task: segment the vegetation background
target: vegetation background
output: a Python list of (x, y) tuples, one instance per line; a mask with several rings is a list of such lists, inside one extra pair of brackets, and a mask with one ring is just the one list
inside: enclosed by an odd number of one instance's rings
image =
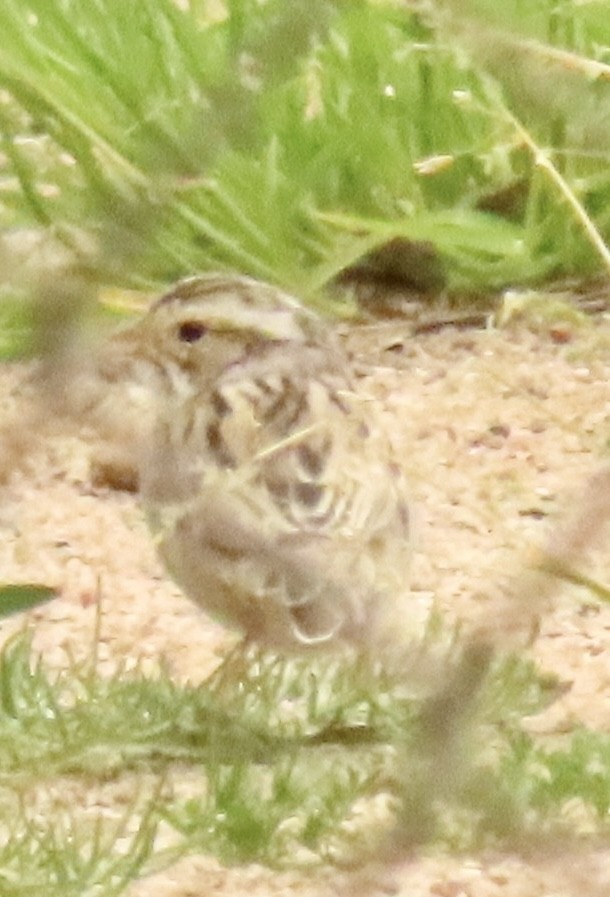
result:
[[(375, 310), (388, 292), (415, 295), (426, 313), (437, 305), (503, 310), (508, 288), (545, 299), (548, 285), (569, 278), (584, 284), (608, 274), (610, 215), (610, 3), (606, 1), (417, 3), (364, 0), (229, 0), (225, 3), (105, 0), (3, 0), (0, 10), (0, 227), (0, 349), (6, 361), (32, 350), (29, 298), (74, 299), (107, 316), (128, 313), (173, 279), (208, 269), (238, 270), (277, 283), (328, 312), (353, 317)], [(493, 657), (465, 667), (458, 636), (435, 617), (422, 637), (422, 650), (441, 644), (449, 670), (476, 682), (456, 716), (460, 737), (451, 746), (456, 764), (468, 755), (465, 771), (434, 791), (441, 758), (430, 746), (437, 705), (383, 676), (355, 665), (322, 664), (314, 676), (301, 664), (258, 655), (234, 655), (204, 687), (190, 688), (137, 672), (100, 676), (93, 645), (90, 660), (57, 674), (32, 654), (26, 634), (6, 644), (0, 657), (1, 888), (7, 895), (121, 894), (134, 879), (192, 851), (213, 852), (226, 862), (252, 861), (282, 868), (362, 855), (374, 858), (424, 842), (457, 852), (567, 829), (560, 811), (571, 800), (585, 806), (590, 834), (606, 836), (610, 800), (610, 742), (606, 734), (583, 728), (551, 748), (523, 729), (522, 719), (547, 705), (558, 691), (525, 657)], [(98, 783), (128, 775), (132, 783), (123, 813), (111, 825), (105, 817), (85, 822), (79, 803), (61, 824), (28, 794), (64, 777)], [(356, 831), (345, 823), (358, 801), (373, 802), (382, 795), (390, 810)], [(181, 800), (163, 787), (178, 764), (199, 775), (195, 794)], [(159, 830), (172, 830), (171, 846), (159, 847)], [(50, 596), (37, 590), (31, 602)]]

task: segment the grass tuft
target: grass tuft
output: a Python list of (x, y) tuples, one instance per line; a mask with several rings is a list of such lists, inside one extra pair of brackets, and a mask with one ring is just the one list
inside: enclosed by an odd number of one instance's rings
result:
[(313, 299), (343, 271), (379, 245), (398, 237), (431, 243), (444, 263), (447, 290), (481, 291), (566, 274), (587, 275), (605, 265), (610, 183), (603, 110), (609, 105), (602, 23), (589, 4), (543, 5), (524, 17), (522, 4), (513, 3), (500, 15), (483, 2), (426, 13), (396, 4), (321, 0), (287, 6), (278, 0), (227, 3), (224, 16), (207, 16), (195, 3), (181, 10), (170, 0), (127, 6), (117, 0), (101, 0), (93, 4), (6, 1), (0, 11), (0, 26), (7, 37), (0, 49), (0, 122), (5, 154), (0, 217), (6, 226), (50, 229), (74, 251), (74, 233), (85, 232), (95, 243), (80, 258), (97, 282), (146, 289), (191, 273), (212, 268), (235, 269), (270, 280)]

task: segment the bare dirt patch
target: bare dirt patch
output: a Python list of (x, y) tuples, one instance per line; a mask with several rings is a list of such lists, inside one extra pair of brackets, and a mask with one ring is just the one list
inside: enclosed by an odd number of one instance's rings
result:
[[(383, 408), (398, 454), (411, 478), (417, 523), (417, 543), (409, 576), (414, 601), (432, 599), (452, 617), (472, 619), (485, 612), (494, 583), (507, 572), (518, 571), (532, 545), (540, 544), (606, 456), (610, 407), (610, 325), (602, 319), (557, 343), (548, 332), (449, 329), (412, 338), (393, 324), (358, 332), (349, 337), (363, 369), (362, 390)], [(102, 603), (100, 659), (102, 671), (142, 661), (152, 673), (163, 659), (177, 679), (201, 682), (234, 640), (185, 600), (163, 574), (134, 496), (92, 485), (89, 464), (92, 446), (72, 432), (41, 441), (32, 433), (32, 454), (24, 469), (13, 474), (3, 489), (0, 510), (0, 580), (7, 582), (39, 581), (59, 587), (60, 598), (29, 616), (35, 647), (50, 667), (61, 668), (71, 657), (86, 658), (91, 650), (98, 598)], [(536, 897), (609, 894), (610, 870), (607, 852), (575, 850), (555, 856), (454, 858), (425, 853), (396, 867), (391, 882), (373, 881), (368, 891), (440, 897)], [(566, 732), (581, 723), (604, 730), (610, 729), (610, 607), (601, 606), (580, 588), (563, 586), (531, 650), (538, 662), (569, 685), (564, 695), (534, 724), (545, 732)], [(259, 867), (225, 871), (212, 859), (190, 857), (172, 869), (132, 886), (128, 897), (184, 897), (204, 894), (349, 894), (353, 885), (340, 878), (279, 876)], [(24, 373), (21, 367), (0, 368), (0, 404), (6, 411), (20, 407), (15, 387)], [(602, 546), (592, 554), (588, 572), (610, 582), (610, 552)], [(2, 623), (2, 639), (24, 623), (20, 618)]]

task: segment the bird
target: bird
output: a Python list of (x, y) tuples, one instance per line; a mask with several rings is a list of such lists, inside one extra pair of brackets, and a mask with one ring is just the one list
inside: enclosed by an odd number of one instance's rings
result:
[(403, 598), (412, 543), (409, 489), (403, 468), (391, 450), (391, 441), (375, 413), (375, 401), (357, 391), (351, 364), (329, 321), (278, 287), (239, 274), (207, 273), (183, 279), (114, 336), (112, 370), (129, 371), (136, 391), (147, 396), (142, 413), (150, 421), (137, 462), (140, 498), (162, 561), (179, 588), (209, 615), (263, 648), (285, 654), (299, 654), (326, 649), (380, 650), (402, 628), (408, 609)]

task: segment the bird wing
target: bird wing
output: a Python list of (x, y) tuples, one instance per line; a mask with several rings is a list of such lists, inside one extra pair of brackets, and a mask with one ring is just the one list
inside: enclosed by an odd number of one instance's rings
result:
[(160, 551), (174, 577), (188, 595), (227, 622), (238, 626), (254, 639), (277, 647), (317, 645), (367, 628), (367, 615), (379, 585), (379, 573), (391, 564), (387, 546), (408, 542), (408, 522), (401, 510), (403, 496), (387, 461), (387, 447), (376, 444), (356, 405), (322, 377), (299, 379), (279, 371), (227, 382), (211, 397), (217, 414), (193, 430), (193, 457), (199, 464), (199, 480), (191, 498), (168, 510), (160, 534)]
[(345, 625), (346, 601), (341, 585), (332, 581), (320, 564), (320, 557), (311, 539), (281, 542), (271, 527), (260, 518), (249, 501), (244, 501), (241, 493), (226, 489), (228, 483), (218, 482), (202, 487), (197, 497), (181, 508), (169, 525), (161, 530), (159, 544), (160, 552), (175, 580), (190, 597), (224, 622), (242, 629), (249, 637), (267, 645), (281, 648), (319, 644), (331, 640)]

